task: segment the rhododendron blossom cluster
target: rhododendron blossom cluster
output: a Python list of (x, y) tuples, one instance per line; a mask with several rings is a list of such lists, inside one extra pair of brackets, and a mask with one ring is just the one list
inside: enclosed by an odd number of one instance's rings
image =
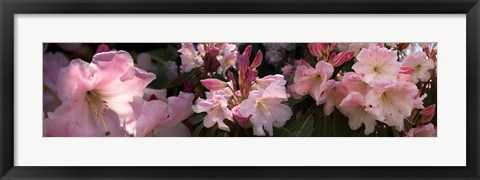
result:
[(98, 44), (66, 43), (45, 43), (43, 59), (43, 114), (43, 137), (50, 137), (218, 137), (233, 137), (278, 136), (297, 137), (302, 136), (331, 137), (341, 136), (354, 137), (435, 137), (437, 133), (436, 103), (437, 65), (437, 43), (388, 43), (370, 42), (364, 43), (189, 43), (132, 44), (122, 43)]

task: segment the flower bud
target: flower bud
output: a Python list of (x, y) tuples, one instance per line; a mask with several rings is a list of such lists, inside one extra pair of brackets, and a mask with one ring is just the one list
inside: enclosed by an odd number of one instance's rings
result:
[[(333, 57), (331, 61), (330, 62), (333, 66), (334, 67), (338, 67), (342, 65), (346, 62), (350, 61), (353, 57), (355, 53), (354, 51), (350, 51), (348, 52), (341, 52), (333, 56)], [(331, 54), (333, 55), (333, 53)]]
[(236, 85), (236, 80), (232, 72), (230, 70), (227, 74), (227, 78), (232, 82), (235, 87)]
[(252, 49), (252, 45), (248, 45), (245, 49), (243, 53), (244, 57), (245, 55), (248, 61), (249, 60), (251, 53)]
[(200, 80), (201, 84), (209, 90), (212, 91), (216, 91), (227, 87), (229, 85), (225, 82), (214, 78), (207, 78), (209, 79)]
[(415, 68), (407, 66), (401, 66), (399, 73), (404, 74), (409, 74), (411, 75), (414, 71), (415, 73)]
[(246, 75), (248, 67), (250, 63), (248, 60), (247, 56), (243, 55), (240, 55), (237, 60), (238, 64), (238, 74), (240, 77), (244, 77)]
[(327, 43), (309, 43), (308, 46), (309, 50), (311, 54), (319, 59), (321, 59), (329, 55), (334, 49), (336, 47), (336, 43), (331, 43), (333, 44)]
[(105, 44), (100, 44), (97, 48), (96, 53), (106, 52), (110, 51), (110, 48)]
[(263, 58), (263, 53), (259, 50), (257, 53), (255, 58), (250, 67), (250, 68), (255, 69), (261, 65)]
[(430, 122), (433, 118), (435, 114), (435, 110), (436, 106), (437, 105), (433, 104), (420, 111), (420, 113), (422, 116), (421, 120), (420, 121), (420, 122), (425, 123), (426, 123)]

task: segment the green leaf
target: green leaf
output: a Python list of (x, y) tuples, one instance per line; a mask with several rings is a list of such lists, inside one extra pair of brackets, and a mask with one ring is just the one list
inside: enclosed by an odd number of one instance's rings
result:
[(333, 124), (333, 120), (327, 116), (325, 114), (324, 116), (325, 118), (329, 118), (324, 120), (324, 136), (327, 137), (334, 137)]
[[(298, 118), (293, 118), (283, 127), (286, 129), (279, 129), (276, 131), (286, 131), (284, 132), (279, 132), (279, 133), (291, 136), (311, 136), (312, 133), (314, 129), (313, 127), (314, 125), (313, 113), (305, 113), (305, 114)], [(288, 133), (288, 132), (288, 131), (292, 133)]]
[(356, 137), (366, 137), (365, 132), (364, 134), (365, 126), (363, 125), (358, 129), (356, 130), (354, 134), (355, 134)]
[(217, 125), (214, 126), (210, 128), (207, 128), (206, 138), (207, 137), (213, 137), (217, 135), (215, 135), (218, 129)]
[(277, 137), (291, 137), (295, 136), (295, 134), (286, 128), (285, 127), (281, 127), (277, 128), (278, 127), (274, 127), (274, 136)]
[(299, 99), (291, 98), (288, 99), (288, 103), (290, 107), (292, 107), (299, 103), (303, 101), (307, 96), (303, 96), (303, 97)]
[(299, 118), (299, 120), (303, 121), (301, 124), (301, 125), (297, 131), (296, 130), (295, 136), (298, 137), (310, 137), (312, 134), (314, 130), (313, 125), (314, 125), (314, 121), (313, 114), (308, 114), (310, 115), (303, 115), (307, 117)]
[(395, 128), (391, 127), (391, 129), (395, 137), (400, 137), (400, 134), (399, 133)]
[(208, 114), (205, 112), (202, 113), (194, 114), (190, 119), (191, 124), (195, 125), (200, 123), (203, 122), (204, 117)]
[(200, 137), (202, 131), (204, 127), (203, 123), (200, 123), (194, 130), (192, 133), (192, 137)]
[(324, 122), (329, 119), (328, 116), (324, 116), (323, 113), (320, 117), (316, 118), (315, 127), (315, 129), (313, 133), (312, 132), (312, 136), (319, 137), (324, 137), (325, 135)]
[(333, 113), (333, 128), (334, 136), (337, 137), (350, 137), (352, 136), (354, 131), (351, 130), (348, 124), (348, 117), (345, 116), (339, 112), (336, 108)]
[(228, 133), (224, 132), (220, 133), (216, 136), (219, 137), (230, 137)]

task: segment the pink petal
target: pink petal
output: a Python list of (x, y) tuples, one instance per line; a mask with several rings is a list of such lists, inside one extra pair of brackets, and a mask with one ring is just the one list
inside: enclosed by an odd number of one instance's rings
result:
[(167, 118), (167, 104), (159, 100), (146, 101), (139, 97), (135, 97), (131, 103), (132, 107), (134, 110), (135, 117), (137, 121), (135, 128), (135, 136), (142, 137), (146, 135), (156, 127), (159, 124), (163, 123)]
[(49, 52), (50, 53), (45, 53), (43, 56), (43, 83), (53, 90), (56, 91), (56, 85), (59, 74), (61, 68), (68, 66), (69, 62), (68, 58), (62, 53), (60, 52), (53, 53)]
[(180, 122), (186, 119), (192, 115), (193, 113), (192, 105), (194, 97), (194, 94), (190, 93), (188, 93), (180, 92), (180, 93), (177, 97), (173, 96), (168, 98), (168, 112), (169, 116), (167, 120), (179, 123)]
[(76, 59), (71, 61), (68, 67), (61, 69), (58, 77), (57, 86), (57, 94), (62, 102), (65, 101), (74, 102), (78, 102), (83, 101), (85, 96), (86, 92), (91, 90), (94, 88), (94, 84), (98, 76), (95, 76), (96, 70), (87, 63), (79, 59)]
[[(74, 103), (64, 103), (59, 107), (52, 113), (48, 113), (48, 118), (45, 119), (44, 124), (46, 131), (46, 136), (63, 137), (87, 137), (85, 136), (101, 137), (105, 136), (105, 130), (102, 123), (101, 119), (93, 113), (91, 109), (86, 105), (84, 101)], [(123, 130), (120, 125), (118, 117), (115, 112), (111, 110), (107, 110), (102, 116), (106, 124), (108, 131), (110, 131), (110, 136), (124, 136), (125, 134)]]

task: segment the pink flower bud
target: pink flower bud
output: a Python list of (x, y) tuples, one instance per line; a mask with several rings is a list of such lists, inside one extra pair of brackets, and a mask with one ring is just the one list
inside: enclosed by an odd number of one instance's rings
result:
[(309, 43), (308, 46), (310, 52), (313, 56), (318, 57), (323, 57), (324, 53), (325, 52), (326, 52), (328, 45), (327, 47), (327, 43)]
[(404, 74), (413, 74), (411, 73), (415, 72), (415, 68), (407, 66), (401, 66), (399, 73)]
[(350, 61), (353, 57), (355, 53), (354, 51), (351, 51), (347, 52), (341, 52), (335, 55), (332, 53), (333, 58), (332, 59), (330, 62), (333, 66), (334, 67), (338, 67), (342, 65), (346, 62)]
[(263, 58), (263, 54), (259, 49), (254, 60), (250, 67), (250, 68), (254, 69), (260, 66), (262, 62)]
[(251, 53), (252, 49), (252, 45), (248, 45), (245, 49), (243, 53), (244, 57), (245, 55), (248, 61), (249, 60)]
[(227, 87), (228, 86), (227, 83), (218, 79), (212, 78), (207, 78), (209, 79), (200, 80), (201, 84), (209, 90), (211, 91), (215, 91), (220, 90)]
[(249, 62), (248, 58), (244, 55), (240, 55), (238, 58), (237, 63), (238, 61), (239, 75), (241, 76), (245, 76), (248, 68), (249, 68)]
[(97, 48), (96, 53), (106, 52), (110, 51), (110, 48), (105, 44), (100, 44)]
[(234, 87), (236, 86), (236, 81), (234, 76), (232, 72), (230, 70), (227, 74), (227, 78), (231, 81)]
[(310, 53), (314, 56), (318, 58), (322, 58), (325, 56), (326, 56), (332, 52), (336, 46), (336, 43), (331, 43), (333, 44), (327, 43), (309, 43), (308, 46)]
[(422, 110), (420, 113), (422, 116), (421, 120), (420, 121), (420, 122), (425, 123), (426, 123), (430, 122), (433, 118), (435, 114), (435, 110), (436, 106), (437, 105), (433, 104), (429, 106)]
[(252, 125), (248, 118), (249, 117), (245, 117), (240, 114), (239, 110), (239, 106), (238, 105), (234, 107), (233, 107), (231, 111), (232, 113), (234, 118), (240, 126), (244, 128), (248, 128), (252, 127)]
[(255, 82), (255, 80), (258, 75), (258, 71), (256, 70), (248, 69), (246, 78), (247, 76), (246, 80), (248, 84), (252, 83), (254, 80)]

